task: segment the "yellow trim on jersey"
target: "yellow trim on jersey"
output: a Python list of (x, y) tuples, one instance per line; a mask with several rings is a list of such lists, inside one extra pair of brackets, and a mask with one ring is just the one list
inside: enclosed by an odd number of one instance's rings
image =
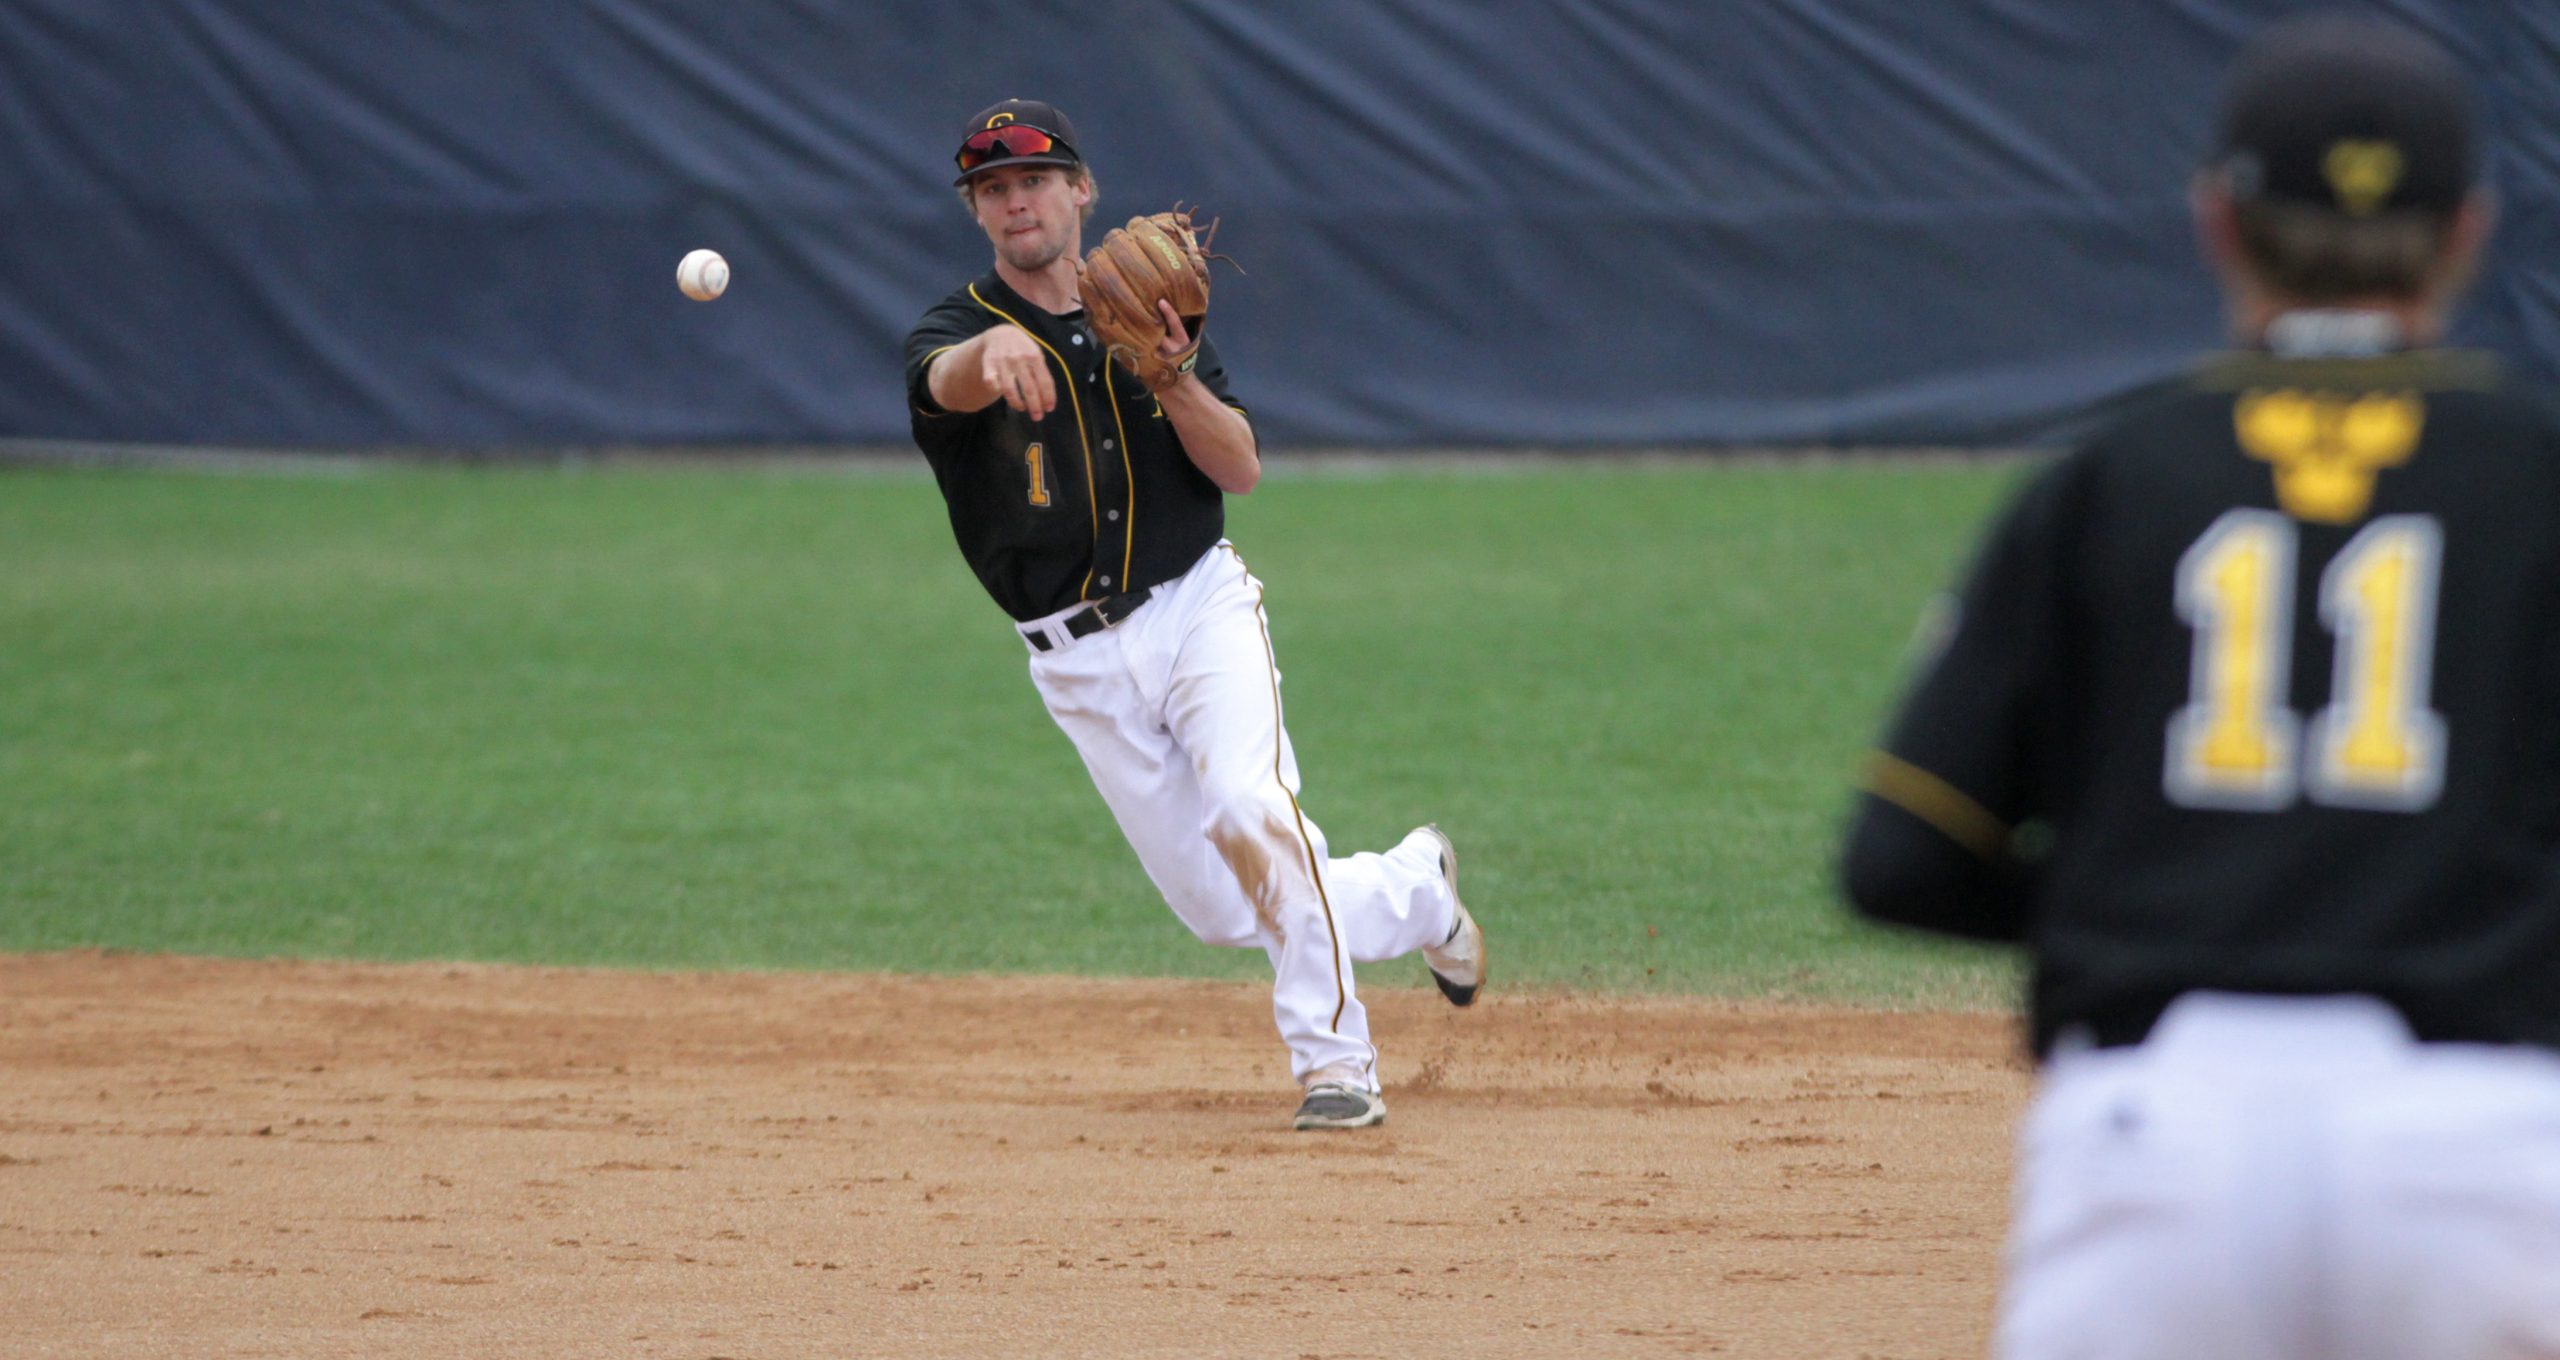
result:
[(2209, 356), (2191, 375), (2190, 382), (2196, 389), (2218, 392), (2265, 386), (2320, 387), (2342, 389), (2494, 390), (2500, 386), (2503, 368), (2495, 356), (2482, 351), (2450, 348), (2408, 350), (2367, 357), (2348, 356), (2291, 358), (2258, 351), (2228, 351)]
[(2012, 829), (1964, 792), (1934, 774), (1884, 751), (1871, 752), (1860, 773), (1860, 788), (1914, 815), (1987, 862), (2004, 858)]
[[(930, 400), (932, 396), (930, 386), (930, 375), (934, 361), (942, 354), (956, 348), (956, 345), (946, 345), (929, 351), (923, 358), (923, 366), (927, 382), (926, 396)], [(910, 401), (911, 409), (918, 415), (928, 418), (942, 418), (956, 413), (945, 410), (927, 410)]]
[(1127, 490), (1127, 506), (1124, 527), (1124, 558), (1120, 590), (1130, 589), (1129, 575), (1134, 543), (1134, 472), (1129, 462), (1129, 441), (1116, 396), (1115, 365), (1107, 353), (1103, 357), (1103, 377), (1115, 422), (1124, 469), (1124, 480)]
[[(1072, 371), (1057, 351), (1014, 317), (986, 300), (971, 283), (968, 287), (969, 294), (979, 305), (1020, 329), (1057, 363), (1061, 382), (1070, 397), (1084, 454), (1089, 510), (1094, 540), (1098, 543), (1100, 517), (1093, 490), (1094, 481), (1090, 455), (1091, 441), (1082, 416), (1080, 399), (1072, 380)], [(1091, 566), (1079, 590), (1079, 600), (1090, 600)]]

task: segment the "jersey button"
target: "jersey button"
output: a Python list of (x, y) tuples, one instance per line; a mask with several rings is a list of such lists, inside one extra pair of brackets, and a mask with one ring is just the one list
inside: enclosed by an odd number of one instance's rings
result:
[(1110, 451), (1114, 449), (1113, 441), (1106, 439), (1101, 443), (1105, 451)]
[(1079, 334), (1071, 335), (1071, 343), (1081, 346), (1085, 343), (1083, 335)]
[(1099, 583), (1106, 588), (1112, 585), (1112, 578), (1106, 575), (1099, 578)]
[(1117, 522), (1120, 517), (1120, 512), (1115, 509), (1107, 512), (1107, 519), (1112, 522)]

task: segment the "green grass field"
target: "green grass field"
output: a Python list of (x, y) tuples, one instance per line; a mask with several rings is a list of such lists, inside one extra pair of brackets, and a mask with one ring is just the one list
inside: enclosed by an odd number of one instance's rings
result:
[[(0, 949), (107, 947), (217, 954), (505, 960), (650, 966), (1267, 976), (1259, 954), (1200, 948), (1160, 904), (1024, 675), (1024, 650), (967, 574), (922, 475), (698, 470), (446, 470), (402, 467), (334, 477), (27, 470), (0, 475)], [(2006, 1001), (2014, 974), (2003, 955), (1887, 935), (1851, 923), (1830, 894), (1829, 859), (1850, 770), (1898, 685), (1902, 649), (1923, 599), (1948, 579), (2015, 466), (1696, 465), (1279, 476), (1230, 509), (1231, 534), (1267, 585), (1308, 807), (1340, 851), (1381, 847), (1428, 818), (1454, 833), (1505, 984), (1972, 1006)], [(1370, 985), (1417, 985), (1416, 963), (1368, 969)]]

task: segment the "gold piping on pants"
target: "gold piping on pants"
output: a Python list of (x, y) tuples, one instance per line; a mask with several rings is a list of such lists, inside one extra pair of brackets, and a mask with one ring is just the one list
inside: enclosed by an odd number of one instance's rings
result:
[[(1269, 635), (1262, 588), (1256, 580), (1256, 613), (1266, 653), (1274, 710), (1274, 776), (1292, 808), (1310, 876), (1318, 893), (1331, 944), (1338, 1002), (1330, 1024), (1338, 1032), (1343, 1011), (1347, 1008), (1348, 990), (1342, 978), (1343, 949), (1324, 884), (1322, 870), (1296, 796), (1286, 785), (1281, 758), (1284, 731), (1275, 657)], [(1251, 571), (1231, 545), (1223, 545), (1251, 580)]]

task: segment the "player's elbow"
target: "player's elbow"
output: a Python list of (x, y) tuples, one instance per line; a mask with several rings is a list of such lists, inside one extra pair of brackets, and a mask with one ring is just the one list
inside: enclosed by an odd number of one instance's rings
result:
[(1906, 862), (1890, 862), (1852, 852), (1841, 857), (1837, 870), (1839, 891), (1856, 912), (1870, 921), (1926, 929), (1943, 894), (1943, 880), (1914, 872), (1914, 866)]
[(1853, 827), (1834, 868), (1839, 893), (1857, 913), (1872, 920), (1907, 923), (1912, 915), (1909, 904), (1927, 894), (1924, 885), (1915, 881), (1909, 862), (1878, 855), (1868, 833), (1869, 821), (1862, 817)]
[(2015, 941), (2023, 935), (2027, 885), (2013, 863), (1989, 864), (1904, 813), (1868, 799), (1852, 826), (1837, 867), (1841, 893), (1862, 916), (1883, 923), (1980, 940)]
[(1223, 492), (1233, 495), (1247, 495), (1258, 486), (1262, 472), (1258, 439), (1241, 409), (1229, 406), (1221, 410), (1231, 421), (1230, 428), (1219, 440), (1223, 453), (1219, 460), (1219, 471), (1213, 477)]

